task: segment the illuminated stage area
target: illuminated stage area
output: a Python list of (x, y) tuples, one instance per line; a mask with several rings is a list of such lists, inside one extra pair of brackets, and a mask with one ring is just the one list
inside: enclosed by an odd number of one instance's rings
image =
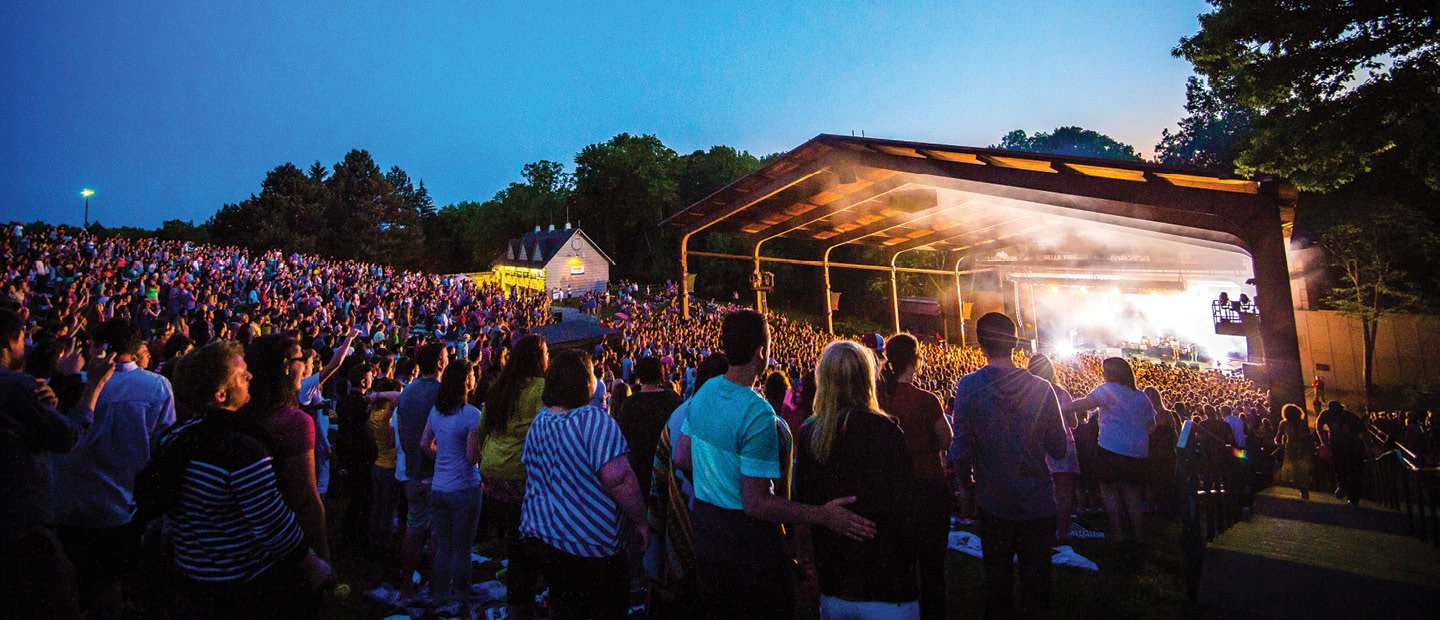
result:
[[(935, 293), (949, 325), (961, 325), (960, 340), (973, 320), (988, 311), (1006, 312), (1040, 351), (1120, 351), (1193, 362), (1213, 360), (1226, 367), (1249, 361), (1248, 372), (1272, 390), (1272, 403), (1299, 402), (1301, 395), (1298, 346), (1284, 242), (1293, 210), (1293, 190), (1280, 182), (1215, 177), (1207, 173), (1150, 164), (822, 134), (665, 221), (682, 231), (680, 267), (687, 274), (690, 256), (747, 260), (753, 265), (757, 307), (766, 308), (766, 262), (820, 266), (823, 280), (816, 303), (831, 322), (830, 269), (841, 268), (889, 272), (894, 329), (902, 329), (897, 273), (945, 275), (952, 285)], [(690, 249), (691, 238), (717, 230), (745, 239), (749, 254), (723, 254)], [(1256, 300), (1243, 321), (1217, 322), (1210, 303), (1222, 292)], [(877, 264), (837, 263), (834, 249), (851, 244), (881, 249), (885, 259)], [(767, 256), (766, 244), (781, 238), (815, 248), (811, 256)], [(900, 265), (900, 256), (927, 252), (926, 267)]]
[(1034, 290), (1035, 318), (1040, 330), (1036, 345), (1040, 352), (1065, 357), (1081, 353), (1146, 357), (1171, 362), (1192, 363), (1234, 369), (1246, 360), (1248, 349), (1245, 338), (1215, 334), (1209, 303), (1215, 297), (1193, 290), (1182, 292), (1126, 293), (1110, 289), (1098, 290), (1079, 287), (1068, 289), (1057, 287)]

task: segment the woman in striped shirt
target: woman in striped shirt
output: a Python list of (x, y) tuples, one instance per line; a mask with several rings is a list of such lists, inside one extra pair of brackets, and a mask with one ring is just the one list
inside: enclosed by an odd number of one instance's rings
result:
[[(551, 358), (541, 399), (544, 405), (529, 429), (521, 458), (526, 470), (526, 490), (522, 508), (520, 549), (509, 570), (544, 577), (550, 586), (553, 617), (625, 618), (627, 608), (629, 571), (621, 554), (622, 515), (644, 545), (649, 540), (638, 482), (628, 460), (629, 449), (616, 422), (604, 409), (589, 405), (595, 382), (591, 360), (585, 352), (567, 349)], [(532, 618), (534, 592), (510, 591), (512, 617)], [(534, 583), (529, 578), (511, 580), (516, 583)]]

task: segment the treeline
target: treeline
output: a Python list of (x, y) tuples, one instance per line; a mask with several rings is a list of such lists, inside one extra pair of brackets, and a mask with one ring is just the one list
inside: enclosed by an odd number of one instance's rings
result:
[(504, 249), (506, 241), (538, 226), (562, 225), (567, 221), (584, 229), (617, 263), (614, 277), (656, 282), (673, 276), (677, 244), (674, 234), (656, 224), (690, 203), (763, 166), (763, 159), (725, 145), (681, 155), (652, 135), (620, 134), (605, 142), (587, 146), (574, 157), (572, 172), (559, 162), (544, 160), (523, 165), (520, 178), (483, 202), (465, 201), (437, 209), (424, 184), (396, 165), (383, 171), (366, 150), (354, 150), (328, 169), (318, 161), (304, 170), (288, 162), (268, 172), (259, 192), (238, 203), (225, 205), (202, 226), (167, 221), (158, 236), (238, 245), (262, 251), (272, 248), (442, 272), (485, 270)]

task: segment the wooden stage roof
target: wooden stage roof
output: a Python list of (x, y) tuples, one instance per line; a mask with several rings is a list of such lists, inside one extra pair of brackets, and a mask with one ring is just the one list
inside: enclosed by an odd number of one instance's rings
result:
[[(848, 244), (876, 246), (896, 253), (916, 249), (975, 254), (1028, 244), (1074, 253), (1113, 244), (1102, 239), (1108, 234), (1125, 234), (1121, 245), (1134, 244), (1137, 235), (1166, 246), (1250, 253), (1251, 228), (1274, 224), (1273, 208), (1284, 207), (1293, 192), (1281, 181), (1235, 179), (1194, 170), (1152, 164), (826, 134), (822, 133), (764, 167), (667, 218), (662, 224), (679, 228), (686, 238), (706, 230), (739, 234), (757, 245), (779, 238), (808, 240), (824, 248)], [(1289, 224), (1289, 209), (1282, 208), (1281, 225)]]

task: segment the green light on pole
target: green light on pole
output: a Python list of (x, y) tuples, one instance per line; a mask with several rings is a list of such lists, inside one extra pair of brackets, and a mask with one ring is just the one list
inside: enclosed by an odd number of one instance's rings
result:
[(93, 190), (88, 188), (84, 188), (81, 193), (84, 198), (85, 209), (84, 212), (84, 228), (88, 230), (88, 199), (96, 193)]

